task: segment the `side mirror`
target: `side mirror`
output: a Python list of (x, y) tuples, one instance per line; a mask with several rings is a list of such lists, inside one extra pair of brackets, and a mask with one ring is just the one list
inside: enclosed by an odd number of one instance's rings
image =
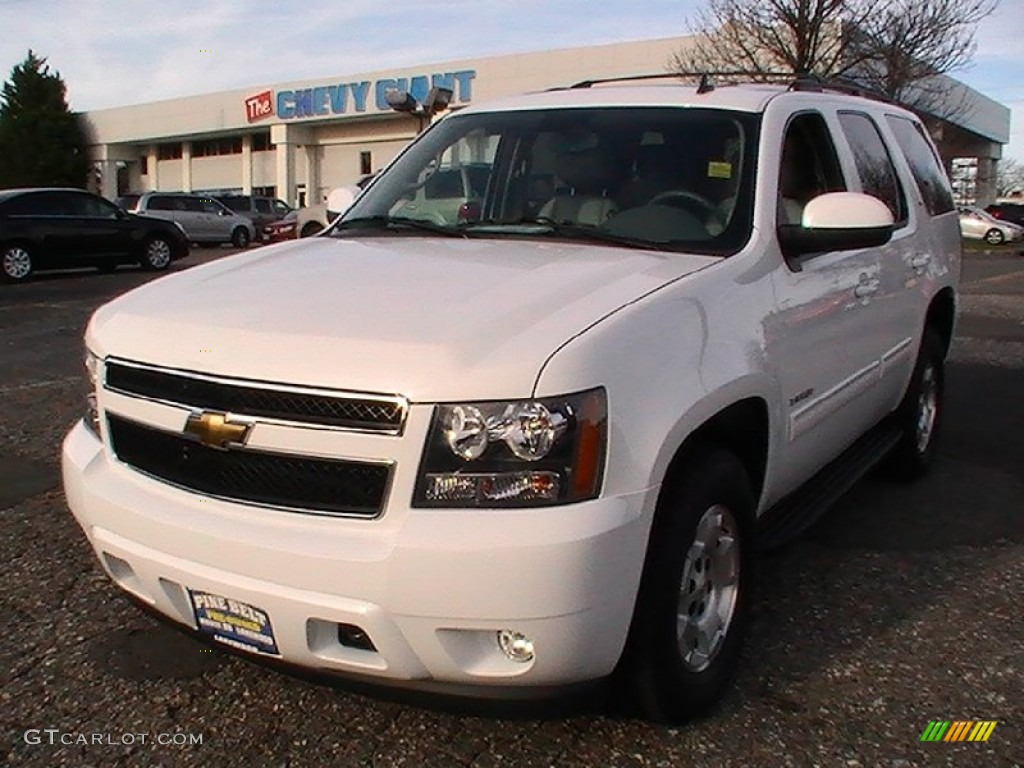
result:
[(824, 252), (850, 250), (882, 246), (889, 241), (894, 230), (894, 221), (891, 211), (882, 201), (869, 195), (849, 192), (835, 192), (820, 195), (812, 199), (804, 208), (801, 225), (784, 224), (777, 227), (778, 237), (783, 254), (798, 270), (800, 261), (811, 255)]
[(352, 186), (346, 186), (333, 189), (329, 193), (327, 197), (326, 204), (328, 215), (328, 220), (332, 221), (339, 216), (347, 211), (355, 201), (359, 191), (358, 187)]

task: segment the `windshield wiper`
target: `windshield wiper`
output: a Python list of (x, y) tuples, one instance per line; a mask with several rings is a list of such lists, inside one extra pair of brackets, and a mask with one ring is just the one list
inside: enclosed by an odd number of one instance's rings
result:
[(493, 234), (503, 234), (533, 236), (540, 235), (553, 235), (566, 238), (593, 241), (643, 249), (664, 251), (671, 250), (671, 241), (652, 240), (613, 233), (591, 226), (567, 223), (560, 223), (545, 216), (505, 223), (491, 222), (482, 222), (474, 226), (469, 226), (466, 231)]
[(439, 224), (426, 220), (407, 217), (397, 217), (385, 215), (375, 215), (342, 220), (335, 224), (332, 231), (337, 232), (363, 229), (370, 230), (374, 229), (381, 230), (408, 229), (420, 230), (452, 237), (467, 237), (466, 233), (459, 229)]

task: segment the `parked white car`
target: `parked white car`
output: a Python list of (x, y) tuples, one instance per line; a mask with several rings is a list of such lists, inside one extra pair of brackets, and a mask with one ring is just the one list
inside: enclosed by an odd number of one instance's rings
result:
[[(484, 697), (546, 696), (609, 680), (638, 715), (676, 722), (707, 710), (730, 683), (750, 615), (752, 550), (794, 537), (863, 473), (882, 460), (893, 474), (912, 479), (928, 470), (942, 413), (944, 360), (953, 332), (962, 247), (950, 187), (925, 129), (911, 112), (799, 80), (791, 86), (598, 85), (546, 92), (462, 109), (436, 122), (363, 192), (327, 234), (215, 261), (138, 288), (97, 310), (85, 333), (91, 409), (63, 443), (63, 478), (69, 505), (110, 577), (143, 606), (230, 648), (314, 670), (402, 688)], [(404, 207), (435, 171), (485, 163), (490, 173), (474, 216), (454, 222)], [(549, 178), (544, 195), (526, 188)]]
[(1024, 228), (1011, 222), (998, 219), (984, 210), (970, 206), (959, 208), (959, 223), (962, 236), (967, 239), (983, 240), (990, 245), (998, 245), (1015, 242), (1024, 239)]

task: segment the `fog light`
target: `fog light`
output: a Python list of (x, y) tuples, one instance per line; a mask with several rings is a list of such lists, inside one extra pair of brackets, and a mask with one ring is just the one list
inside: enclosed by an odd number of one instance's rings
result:
[(502, 630), (497, 633), (498, 644), (508, 659), (515, 662), (525, 663), (534, 659), (534, 643), (522, 633), (510, 630)]

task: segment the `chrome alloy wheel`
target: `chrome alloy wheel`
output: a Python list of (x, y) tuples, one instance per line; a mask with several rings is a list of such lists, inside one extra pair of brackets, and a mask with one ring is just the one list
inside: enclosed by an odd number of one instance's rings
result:
[(917, 451), (921, 453), (925, 452), (931, 440), (937, 419), (939, 394), (938, 389), (938, 377), (935, 367), (929, 363), (923, 370), (921, 376), (917, 408), (917, 418), (915, 427)]
[(27, 277), (31, 271), (32, 267), (31, 256), (27, 250), (19, 246), (13, 246), (8, 248), (4, 252), (2, 265), (4, 273), (10, 278), (14, 280), (21, 280)]
[(146, 260), (148, 265), (155, 269), (161, 269), (168, 265), (171, 259), (171, 246), (164, 240), (158, 238), (153, 240), (147, 245), (146, 252)]
[(689, 672), (699, 673), (709, 666), (721, 648), (734, 614), (737, 602), (741, 558), (735, 518), (730, 510), (721, 504), (716, 504), (705, 511), (697, 525), (694, 540), (686, 556), (679, 590), (677, 612), (677, 638), (679, 650), (684, 665)]

